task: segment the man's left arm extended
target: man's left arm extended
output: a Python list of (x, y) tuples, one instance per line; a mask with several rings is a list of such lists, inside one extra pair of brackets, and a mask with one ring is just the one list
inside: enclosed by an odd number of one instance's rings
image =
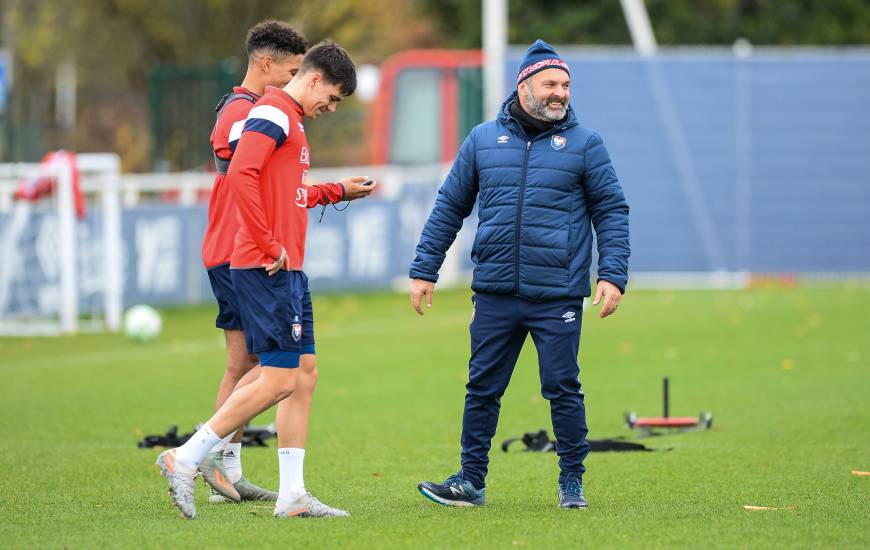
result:
[(585, 170), (583, 181), (592, 222), (597, 238), (599, 258), (598, 265), (598, 283), (593, 304), (598, 304), (601, 299), (606, 299), (599, 316), (604, 317), (615, 311), (622, 295), (625, 291), (628, 279), (628, 259), (630, 255), (629, 232), (629, 207), (612, 165), (610, 157), (599, 134), (592, 134), (586, 147), (585, 160)]

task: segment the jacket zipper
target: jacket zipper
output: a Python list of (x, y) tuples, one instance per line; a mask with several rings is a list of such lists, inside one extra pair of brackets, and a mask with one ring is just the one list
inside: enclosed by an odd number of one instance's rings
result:
[(520, 235), (522, 219), (522, 212), (524, 197), (524, 191), (527, 179), (528, 163), (532, 141), (528, 140), (524, 158), (523, 173), (519, 194), (517, 210), (517, 218), (515, 230), (515, 279), (514, 294), (519, 296), (519, 288), (520, 280), (519, 275), (520, 253)]

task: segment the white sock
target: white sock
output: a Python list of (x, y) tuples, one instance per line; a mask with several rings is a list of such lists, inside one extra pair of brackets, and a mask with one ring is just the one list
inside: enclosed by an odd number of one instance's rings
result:
[(222, 455), (227, 446), (227, 445), (236, 433), (235, 431), (227, 436), (216, 443), (214, 447), (209, 450), (209, 454), (221, 453)]
[(188, 470), (195, 470), (200, 462), (203, 460), (210, 450), (221, 438), (213, 432), (207, 423), (206, 423), (185, 443), (176, 450), (176, 463)]
[(303, 468), (305, 449), (293, 448), (278, 448), (279, 474), (279, 500), (287, 502), (291, 502), (300, 496), (305, 493), (303, 474)]
[(242, 443), (227, 443), (224, 451), (223, 452), (223, 466), (228, 478), (230, 482), (234, 484), (242, 478), (241, 453)]
[(222, 439), (216, 444), (213, 446), (209, 452), (210, 454), (223, 453), (227, 445), (234, 436), (236, 432), (234, 431)]

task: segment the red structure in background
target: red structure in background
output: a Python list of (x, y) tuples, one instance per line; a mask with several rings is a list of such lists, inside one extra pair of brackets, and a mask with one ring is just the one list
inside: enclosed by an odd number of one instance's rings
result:
[(483, 56), (482, 50), (409, 50), (392, 56), (382, 65), (380, 91), (376, 101), (370, 126), (373, 130), (371, 157), (373, 164), (388, 164), (390, 160), (390, 148), (397, 77), (403, 69), (444, 69), (441, 84), (441, 105), (442, 119), (440, 151), (442, 161), (448, 162), (453, 159), (459, 146), (458, 139), (458, 81), (455, 69), (464, 68), (478, 68), (482, 66)]

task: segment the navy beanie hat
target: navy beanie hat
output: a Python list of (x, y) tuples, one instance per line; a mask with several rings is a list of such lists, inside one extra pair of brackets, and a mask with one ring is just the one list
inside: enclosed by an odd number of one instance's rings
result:
[(552, 46), (542, 40), (538, 39), (533, 45), (529, 47), (523, 60), (520, 65), (517, 78), (517, 85), (527, 78), (543, 70), (551, 68), (559, 68), (570, 74), (568, 66), (559, 56)]

